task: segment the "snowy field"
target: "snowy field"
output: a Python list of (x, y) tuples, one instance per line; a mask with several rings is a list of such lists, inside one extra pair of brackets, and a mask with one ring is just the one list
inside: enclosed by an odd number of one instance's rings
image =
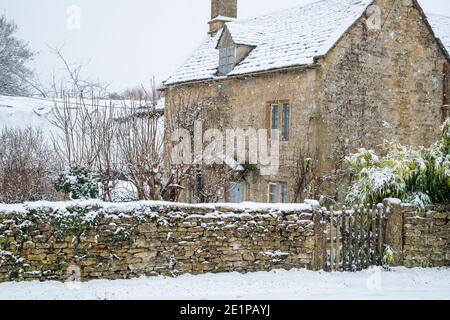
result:
[(269, 300), (324, 299), (328, 300), (343, 299), (450, 299), (450, 268), (432, 269), (416, 269), (396, 268), (389, 272), (377, 268), (356, 273), (335, 273), (315, 272), (303, 270), (262, 272), (246, 274), (231, 273), (227, 274), (209, 274), (197, 276), (186, 275), (175, 278), (158, 277), (154, 278), (143, 278), (130, 280), (98, 280), (80, 284), (69, 284), (54, 282), (38, 282), (6, 283), (0, 284), (0, 299), (112, 299), (139, 299), (184, 300), (190, 299), (199, 300), (212, 299), (227, 300), (249, 300), (254, 299)]

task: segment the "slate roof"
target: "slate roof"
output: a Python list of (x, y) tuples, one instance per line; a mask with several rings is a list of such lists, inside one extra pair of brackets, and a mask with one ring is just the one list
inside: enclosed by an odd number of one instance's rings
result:
[[(235, 44), (244, 44), (255, 47), (245, 59), (236, 66), (228, 76), (241, 75), (290, 67), (313, 64), (315, 58), (325, 55), (345, 33), (352, 24), (362, 16), (373, 0), (324, 0), (297, 7), (282, 10), (269, 14), (249, 19), (232, 21), (226, 24)], [(215, 79), (219, 60), (219, 52), (216, 47), (222, 33), (220, 30), (214, 37), (208, 36), (194, 53), (164, 84), (168, 85), (185, 82)], [(450, 17), (430, 15), (429, 21), (436, 34), (441, 40), (448, 51), (450, 51)]]

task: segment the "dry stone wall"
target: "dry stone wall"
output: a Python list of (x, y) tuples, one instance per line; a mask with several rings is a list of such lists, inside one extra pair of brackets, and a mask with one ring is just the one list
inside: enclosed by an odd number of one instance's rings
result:
[(59, 204), (30, 204), (23, 206), (0, 206), (0, 281), (23, 280), (66, 280), (80, 275), (82, 281), (93, 279), (113, 279), (162, 275), (196, 274), (208, 272), (246, 272), (277, 269), (310, 268), (313, 263), (315, 243), (311, 206), (303, 204), (278, 208), (274, 207), (261, 209), (242, 206), (180, 206), (164, 203), (144, 203), (109, 205), (99, 202)]
[(450, 206), (436, 206), (424, 212), (419, 212), (412, 206), (395, 201), (385, 201), (387, 216), (387, 244), (394, 248), (395, 265), (403, 265), (407, 267), (433, 267), (450, 266)]
[(450, 242), (449, 235), (450, 225), (449, 221), (450, 215), (450, 208), (437, 208), (428, 212), (422, 216), (418, 216), (416, 212), (410, 208), (405, 214), (404, 229), (404, 265), (409, 267), (416, 266), (429, 267), (450, 266)]
[[(324, 234), (324, 219), (317, 203), (282, 205), (247, 204), (239, 205), (187, 205), (158, 202), (142, 202), (126, 204), (110, 204), (89, 201), (85, 202), (51, 203), (31, 203), (23, 205), (0, 205), (0, 282), (16, 280), (66, 280), (119, 279), (156, 275), (176, 276), (186, 273), (197, 274), (213, 272), (247, 272), (297, 268), (322, 269), (326, 264), (328, 243)], [(386, 223), (386, 244), (394, 248), (394, 264), (410, 267), (425, 267), (450, 266), (449, 217), (450, 207), (436, 207), (424, 213), (418, 212), (415, 208), (392, 199), (385, 201)]]

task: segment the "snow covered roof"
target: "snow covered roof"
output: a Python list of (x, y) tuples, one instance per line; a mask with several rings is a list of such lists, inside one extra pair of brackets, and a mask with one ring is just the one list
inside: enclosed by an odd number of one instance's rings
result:
[(30, 98), (20, 97), (0, 96), (0, 131), (3, 127), (18, 128), (25, 128), (30, 126), (40, 128), (45, 132), (51, 131), (52, 125), (48, 119), (48, 116), (52, 114), (52, 109), (54, 105), (54, 102), (47, 99)]
[(209, 22), (222, 21), (234, 21), (237, 19), (235, 18), (224, 16), (220, 15), (216, 17)]
[(226, 25), (227, 30), (228, 29), (235, 44), (240, 44), (252, 46), (257, 46), (261, 44), (264, 40), (264, 35), (271, 31), (269, 28), (265, 28), (258, 26), (254, 26), (243, 24), (233, 23), (235, 24), (230, 24)]
[[(326, 54), (343, 34), (364, 12), (372, 0), (324, 0), (318, 2), (293, 8), (282, 10), (269, 14), (254, 18), (227, 23), (228, 28), (234, 41), (249, 45), (256, 45), (256, 48), (228, 75), (238, 75), (299, 65), (307, 65), (313, 63), (315, 57)], [(218, 67), (219, 55), (216, 45), (221, 35), (220, 31), (213, 37), (207, 37), (202, 44), (186, 62), (165, 83), (172, 84), (197, 80), (204, 80), (214, 78)]]
[[(325, 55), (337, 42), (354, 22), (361, 17), (373, 0), (323, 0), (309, 4), (282, 10), (262, 16), (244, 20), (238, 20), (226, 24), (235, 44), (243, 44), (257, 47), (227, 75), (231, 76), (247, 74), (284, 68), (312, 64), (315, 58)], [(208, 36), (191, 56), (164, 84), (168, 85), (186, 82), (212, 79), (216, 78), (219, 59), (219, 52), (216, 48), (223, 30), (212, 37)], [(450, 51), (450, 18), (431, 14), (428, 19), (436, 34), (441, 40), (448, 51)]]
[[(57, 106), (62, 108), (64, 101), (59, 99), (54, 100), (52, 99), (25, 97), (20, 97), (4, 96), (0, 95), (0, 131), (3, 127), (16, 128), (21, 128), (23, 129), (28, 127), (41, 128), (45, 134), (51, 134), (55, 128), (51, 121), (53, 114), (53, 108)], [(131, 101), (125, 100), (98, 100), (98, 106), (103, 107), (111, 107), (109, 106), (120, 108), (131, 103)], [(155, 107), (156, 111), (163, 112), (164, 110), (164, 98), (160, 99)], [(75, 107), (77, 104), (75, 99), (71, 99), (65, 103), (69, 103)], [(93, 103), (89, 100), (85, 100), (86, 107)]]

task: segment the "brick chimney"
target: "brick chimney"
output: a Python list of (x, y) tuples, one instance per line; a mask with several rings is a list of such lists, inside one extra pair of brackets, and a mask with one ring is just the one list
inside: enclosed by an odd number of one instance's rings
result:
[(237, 0), (211, 0), (211, 21), (209, 21), (209, 33), (213, 36), (217, 31), (223, 27), (225, 23), (235, 20), (237, 17)]

